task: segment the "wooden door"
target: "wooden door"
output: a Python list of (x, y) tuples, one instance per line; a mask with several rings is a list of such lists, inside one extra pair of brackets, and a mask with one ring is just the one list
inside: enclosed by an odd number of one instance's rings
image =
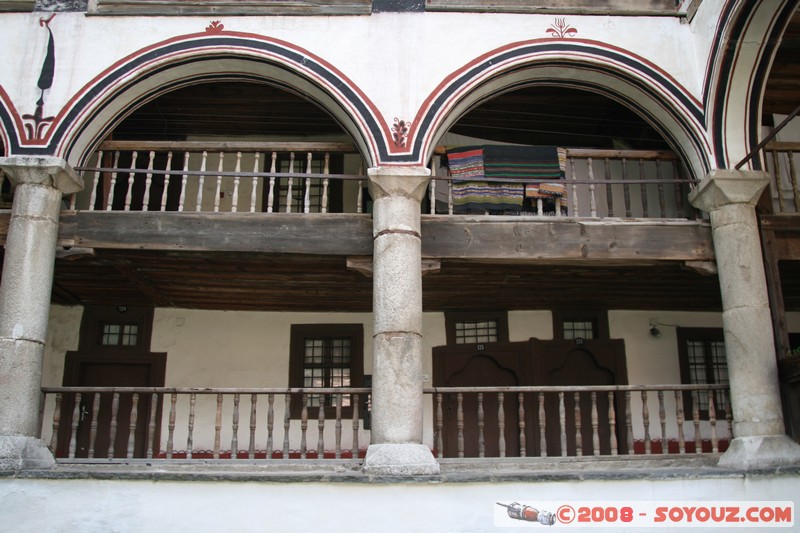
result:
[[(434, 374), (434, 387), (518, 386), (524, 384), (531, 371), (526, 356), (528, 343), (503, 343), (505, 344), (478, 345), (484, 348), (455, 346), (433, 348)], [(463, 421), (463, 448), (465, 457), (479, 457), (479, 399), (477, 393), (466, 393), (462, 395), (461, 414)], [(481, 401), (485, 457), (496, 457), (500, 455), (499, 406), (498, 395), (493, 394), (484, 394)], [(440, 452), (443, 457), (457, 457), (459, 445), (459, 418), (458, 395), (453, 393), (443, 394), (443, 448)], [(519, 454), (518, 404), (516, 394), (505, 394), (503, 400), (504, 435), (506, 455), (515, 456)]]
[[(621, 385), (628, 384), (623, 340), (589, 340), (579, 343), (572, 341), (542, 341), (531, 339), (531, 356), (535, 361), (537, 385), (556, 386)], [(580, 392), (577, 401), (574, 393), (565, 393), (563, 399), (564, 429), (561, 428), (561, 401), (557, 393), (548, 393), (545, 399), (547, 456), (561, 456), (562, 444), (562, 430), (566, 439), (567, 455), (576, 455), (578, 440), (583, 455), (591, 455), (594, 451), (593, 432), (593, 410), (596, 411), (600, 453), (604, 455), (610, 454), (610, 432), (615, 431), (620, 452), (624, 451), (625, 440), (623, 411), (624, 399), (618, 395), (614, 398), (616, 417), (614, 429), (609, 422), (609, 401), (607, 393), (594, 394), (594, 401), (590, 392)], [(577, 402), (581, 410), (576, 410)], [(575, 430), (580, 424), (580, 431)]]
[[(78, 411), (75, 458), (87, 458), (126, 457), (129, 448), (134, 404), (132, 394), (120, 394), (114, 414), (114, 395), (109, 393), (82, 395)], [(150, 387), (163, 386), (166, 354), (152, 353), (124, 355), (102, 355), (78, 352), (67, 352), (63, 386), (86, 387)], [(146, 457), (149, 427), (155, 427), (152, 442), (158, 443), (161, 405), (156, 405), (156, 420), (150, 421), (152, 401), (150, 394), (139, 394), (136, 403), (136, 420), (133, 430), (133, 457)], [(66, 394), (62, 401), (62, 413), (56, 457), (68, 457), (73, 426), (73, 416), (76, 397)]]

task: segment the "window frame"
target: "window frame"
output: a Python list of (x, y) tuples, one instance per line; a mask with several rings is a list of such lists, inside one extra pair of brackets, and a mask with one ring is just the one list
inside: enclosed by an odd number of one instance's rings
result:
[(584, 340), (606, 339), (610, 339), (608, 316), (607, 310), (600, 310), (594, 309), (584, 310), (556, 309), (552, 311), (553, 321), (553, 334), (554, 340), (574, 340), (572, 339), (565, 339), (564, 328), (564, 323), (568, 321), (579, 322), (592, 322), (594, 338)]
[[(706, 384), (720, 384), (715, 381), (716, 376), (715, 367), (712, 357), (707, 345), (712, 342), (722, 342), (727, 354), (727, 349), (725, 345), (724, 332), (723, 328), (707, 328), (677, 327), (676, 332), (680, 367), (681, 383), (687, 385), (702, 384), (704, 383), (693, 383), (691, 377), (691, 368), (689, 363), (688, 342), (701, 342), (706, 345), (703, 352), (706, 380)], [(719, 397), (725, 391), (718, 391), (715, 395), (715, 412), (717, 420), (725, 419), (725, 409), (730, 409), (730, 398), (725, 398), (725, 404), (721, 405)], [(687, 419), (693, 416), (692, 394), (684, 394), (684, 412)], [(707, 409), (700, 409), (699, 413), (701, 420), (709, 420), (709, 414)], [(726, 375), (728, 373), (727, 360), (727, 355), (724, 359)]]
[[(466, 311), (445, 311), (445, 323), (447, 346), (467, 346), (483, 344), (505, 343), (509, 342), (508, 314), (506, 310), (470, 310)], [(485, 322), (494, 320), (497, 324), (497, 341), (493, 342), (461, 343), (457, 343), (456, 324), (460, 322)]]
[[(115, 306), (85, 306), (82, 318), (79, 345), (79, 351), (86, 352), (114, 354), (141, 352), (149, 352), (150, 348), (154, 310), (152, 307), (119, 305)], [(137, 336), (136, 343), (128, 345), (123, 344), (107, 345), (102, 344), (103, 330), (105, 324), (137, 325)]]
[[(364, 358), (364, 341), (363, 324), (292, 324), (290, 340), (289, 383), (290, 388), (298, 388), (309, 389), (304, 386), (305, 352), (305, 341), (309, 338), (350, 338), (351, 343), (350, 366), (350, 387), (362, 387), (364, 380), (363, 362)], [(303, 406), (292, 398), (290, 409), (290, 418), (300, 418)], [(341, 418), (353, 418), (352, 402), (350, 406), (342, 406), (341, 411)], [(332, 419), (336, 417), (336, 406), (325, 406), (325, 419)], [(319, 407), (308, 407), (307, 413), (309, 419), (319, 418)], [(361, 400), (358, 404), (363, 407)]]

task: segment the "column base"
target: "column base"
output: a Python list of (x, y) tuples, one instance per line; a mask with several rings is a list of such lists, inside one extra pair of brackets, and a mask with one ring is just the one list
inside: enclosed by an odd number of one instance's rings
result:
[(384, 444), (372, 444), (368, 447), (364, 464), (364, 473), (372, 475), (405, 476), (438, 475), (440, 471), (439, 464), (433, 456), (429, 448), (421, 444), (408, 443), (398, 444), (386, 443)]
[(31, 437), (25, 437), (21, 435), (0, 435), (0, 470), (33, 470), (43, 468), (54, 468), (56, 465), (56, 461), (53, 455), (44, 443), (38, 439)]
[(55, 467), (56, 463), (53, 455), (44, 442), (33, 437), (16, 435), (2, 435), (0, 438), (0, 470), (12, 470), (16, 471), (30, 469), (47, 469)]
[(775, 435), (773, 436), (759, 436), (739, 437), (732, 440), (728, 449), (719, 459), (718, 466), (729, 468), (751, 470), (772, 468), (782, 466), (793, 466), (800, 465), (800, 446), (786, 435)]

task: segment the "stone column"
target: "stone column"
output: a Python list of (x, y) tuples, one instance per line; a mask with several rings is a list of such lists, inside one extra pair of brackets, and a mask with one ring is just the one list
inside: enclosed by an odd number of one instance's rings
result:
[(0, 165), (16, 187), (6, 245), (0, 289), (0, 469), (42, 468), (54, 465), (54, 458), (43, 442), (38, 439), (40, 426), (42, 365), (48, 321), (61, 200), (64, 193), (78, 192), (83, 186), (82, 180), (61, 158), (13, 156), (0, 159)]
[(373, 312), (374, 316), (372, 406), (372, 441), (367, 452), (364, 468), (367, 473), (389, 475), (422, 475), (439, 473), (439, 467), (430, 450), (422, 444), (423, 421), (422, 336), (422, 294), (420, 204), (429, 181), (430, 171), (423, 167), (369, 168), (370, 190), (373, 200)]
[(708, 175), (690, 195), (689, 200), (696, 208), (709, 212), (722, 297), (724, 333), (732, 402), (734, 438), (718, 465), (734, 468), (753, 469), (800, 463), (800, 447), (785, 434), (777, 374), (777, 366), (769, 303), (757, 220), (754, 206), (770, 180), (765, 172), (718, 170)]

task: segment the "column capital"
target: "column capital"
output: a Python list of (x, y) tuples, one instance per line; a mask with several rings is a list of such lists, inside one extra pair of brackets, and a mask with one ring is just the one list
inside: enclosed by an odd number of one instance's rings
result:
[(368, 169), (370, 192), (375, 200), (386, 197), (395, 197), (399, 196), (409, 198), (421, 202), (426, 192), (431, 172), (427, 167), (415, 166), (417, 167), (374, 167)]
[(758, 171), (744, 171), (720, 169), (710, 172), (689, 195), (688, 199), (694, 207), (707, 212), (711, 212), (731, 204), (748, 204), (754, 207), (769, 182), (769, 176), (766, 172)]
[(84, 187), (83, 179), (64, 159), (50, 156), (17, 156), (0, 157), (0, 167), (7, 173), (13, 185), (28, 184), (38, 184), (51, 187), (60, 191), (64, 194), (69, 194), (81, 191)]

